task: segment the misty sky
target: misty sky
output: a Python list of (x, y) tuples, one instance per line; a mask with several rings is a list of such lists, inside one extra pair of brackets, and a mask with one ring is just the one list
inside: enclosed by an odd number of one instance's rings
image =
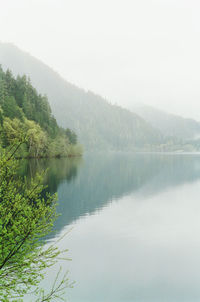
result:
[(134, 103), (143, 103), (185, 116), (200, 118), (200, 1), (188, 0), (75, 0), (0, 0), (0, 41), (5, 42), (11, 42), (45, 62), (69, 81), (83, 88), (91, 90), (105, 97), (111, 102), (130, 107)]

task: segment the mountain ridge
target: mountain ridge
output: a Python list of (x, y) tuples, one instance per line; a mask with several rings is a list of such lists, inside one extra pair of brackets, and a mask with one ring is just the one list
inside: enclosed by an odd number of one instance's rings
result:
[(154, 127), (158, 129), (164, 136), (171, 136), (179, 138), (185, 140), (194, 140), (200, 137), (200, 122), (196, 121), (195, 119), (189, 118), (185, 118), (178, 115), (172, 114), (150, 106), (144, 105), (137, 105), (130, 107), (130, 110), (135, 112), (140, 116), (146, 120), (148, 122)]
[(109, 103), (103, 98), (89, 91), (79, 88), (63, 79), (59, 74), (43, 63), (29, 54), (22, 51), (17, 47), (10, 44), (0, 43), (0, 62), (4, 68), (8, 68), (12, 70), (15, 75), (20, 74), (25, 74), (30, 77), (32, 83), (40, 93), (47, 95), (54, 115), (60, 126), (74, 130), (77, 133), (81, 143), (88, 149), (133, 150), (143, 150), (152, 146), (164, 143), (164, 139), (158, 130), (153, 128), (151, 125), (136, 114), (131, 112), (127, 109)]

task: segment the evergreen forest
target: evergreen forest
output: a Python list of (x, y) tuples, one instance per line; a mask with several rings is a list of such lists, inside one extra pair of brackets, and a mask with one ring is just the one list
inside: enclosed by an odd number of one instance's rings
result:
[(80, 155), (82, 153), (80, 144), (78, 145), (76, 133), (68, 128), (66, 129), (59, 127), (56, 120), (52, 114), (50, 106), (48, 101), (47, 96), (39, 94), (36, 89), (32, 85), (30, 79), (25, 76), (17, 76), (16, 79), (8, 69), (5, 73), (1, 67), (0, 70), (0, 148), (9, 148), (19, 142), (23, 142), (19, 147), (17, 151), (17, 157), (33, 157), (37, 158), (42, 157), (56, 157)]
[[(191, 119), (186, 119), (170, 114), (144, 108), (140, 110), (133, 108), (126, 109), (111, 103), (104, 98), (90, 91), (87, 91), (76, 86), (65, 80), (51, 68), (39, 60), (27, 53), (12, 44), (4, 43), (0, 43), (0, 62), (4, 69), (10, 68), (15, 76), (20, 75), (22, 80), (24, 73), (29, 77), (39, 93), (47, 95), (52, 112), (56, 119), (59, 126), (71, 129), (77, 134), (79, 141), (86, 151), (134, 151), (138, 152), (142, 151), (147, 152), (151, 151), (168, 152), (200, 151), (200, 123)], [(41, 108), (37, 113), (29, 110), (30, 105), (28, 101), (24, 107), (20, 107), (27, 116), (26, 118), (38, 122), (41, 127), (51, 135), (55, 136), (55, 132), (58, 131), (58, 126), (52, 127), (53, 122), (51, 113), (46, 113), (44, 117), (51, 116), (48, 122), (43, 118), (41, 119)], [(57, 154), (56, 149), (64, 149), (59, 137), (51, 145), (51, 149), (50, 154)], [(46, 103), (44, 96), (42, 104)], [(48, 105), (45, 110), (50, 111)], [(30, 112), (35, 116), (30, 117)], [(18, 81), (21, 78), (17, 77)], [(55, 147), (60, 144), (60, 147)], [(70, 147), (75, 145), (69, 145)]]

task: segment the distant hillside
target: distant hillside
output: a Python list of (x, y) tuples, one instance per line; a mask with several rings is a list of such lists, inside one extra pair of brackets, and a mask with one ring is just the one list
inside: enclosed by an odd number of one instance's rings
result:
[(60, 126), (73, 129), (77, 133), (81, 143), (83, 143), (86, 149), (108, 149), (112, 150), (133, 149), (135, 150), (149, 148), (149, 145), (153, 146), (163, 142), (162, 135), (141, 118), (125, 109), (108, 103), (105, 99), (91, 92), (87, 92), (69, 83), (62, 78), (50, 68), (35, 58), (19, 49), (11, 44), (0, 43), (0, 62), (4, 68), (8, 68), (12, 70), (15, 75), (20, 74), (26, 74), (30, 77), (33, 84), (41, 93), (47, 95), (54, 115)]
[(171, 136), (179, 138), (186, 140), (191, 140), (195, 139), (200, 138), (200, 123), (192, 119), (187, 118), (183, 118), (179, 116), (167, 113), (163, 111), (147, 106), (136, 106), (132, 107), (133, 111), (143, 118), (148, 122), (154, 127), (160, 131), (163, 135), (167, 136)]

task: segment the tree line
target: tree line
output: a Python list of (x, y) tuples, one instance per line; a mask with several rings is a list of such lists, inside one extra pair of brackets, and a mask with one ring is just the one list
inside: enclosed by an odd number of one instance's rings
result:
[(18, 141), (25, 140), (17, 152), (17, 156), (22, 157), (55, 157), (79, 155), (83, 152), (78, 144), (76, 133), (72, 130), (59, 127), (52, 113), (47, 97), (38, 93), (36, 89), (32, 85), (30, 79), (25, 76), (17, 76), (16, 79), (8, 69), (5, 73), (0, 65), (0, 148), (7, 148)]

